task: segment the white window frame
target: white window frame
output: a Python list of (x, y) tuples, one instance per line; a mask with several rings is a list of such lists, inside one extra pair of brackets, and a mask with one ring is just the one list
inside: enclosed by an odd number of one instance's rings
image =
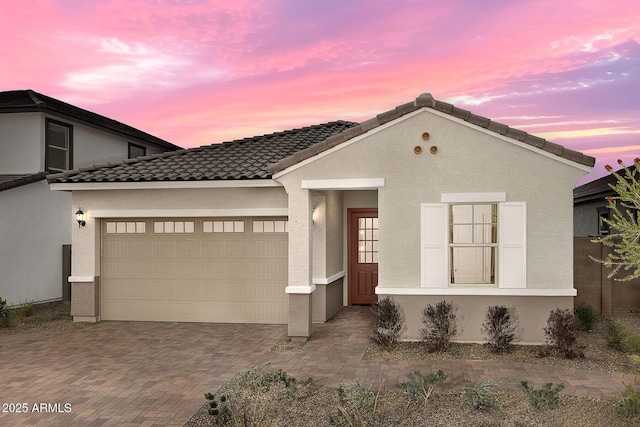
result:
[[(521, 288), (526, 288), (526, 202), (506, 202), (506, 193), (446, 193), (441, 195), (441, 203), (424, 203), (420, 204), (421, 214), (421, 288), (450, 288), (473, 287), (516, 289)], [(450, 205), (455, 203), (466, 204), (483, 204), (494, 203), (498, 205), (498, 244), (496, 256), (496, 276), (494, 284), (451, 284), (451, 267), (449, 233), (449, 226)]]

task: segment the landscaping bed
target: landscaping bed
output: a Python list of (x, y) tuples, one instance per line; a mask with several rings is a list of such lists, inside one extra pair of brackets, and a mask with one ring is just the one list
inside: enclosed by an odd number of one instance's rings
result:
[(9, 325), (6, 327), (0, 327), (0, 335), (7, 335), (19, 333), (32, 333), (44, 331), (59, 331), (87, 327), (87, 323), (73, 322), (70, 313), (70, 305), (68, 302), (57, 301), (38, 304), (29, 303), (17, 308), (9, 308)]

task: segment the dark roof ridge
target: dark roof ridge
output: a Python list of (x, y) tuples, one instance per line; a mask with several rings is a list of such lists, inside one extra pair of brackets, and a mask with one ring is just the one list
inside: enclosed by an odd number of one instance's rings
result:
[(26, 90), (26, 91), (29, 96), (33, 101), (36, 106), (36, 107), (40, 107), (45, 108), (47, 107), (46, 103), (40, 99), (38, 97), (36, 92), (30, 89)]
[(591, 167), (595, 165), (595, 158), (567, 148), (526, 132), (472, 113), (468, 110), (462, 109), (448, 103), (434, 99), (430, 93), (421, 93), (413, 102), (402, 104), (388, 111), (381, 113), (374, 117), (316, 144), (279, 161), (269, 166), (269, 172), (273, 175), (335, 146), (359, 136), (388, 122), (399, 118), (407, 114), (422, 108), (430, 108), (452, 116), (474, 125), (537, 148), (565, 159)]

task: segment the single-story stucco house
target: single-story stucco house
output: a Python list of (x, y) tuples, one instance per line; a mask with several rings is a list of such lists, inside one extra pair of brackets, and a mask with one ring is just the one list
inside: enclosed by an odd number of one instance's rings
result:
[(71, 221), (77, 208), (86, 213), (86, 226), (73, 228), (72, 313), (76, 321), (133, 320), (209, 322), (287, 323), (290, 337), (304, 340), (312, 333), (312, 322), (324, 322), (344, 305), (369, 304), (391, 295), (403, 308), (408, 326), (404, 339), (419, 339), (422, 308), (445, 299), (457, 306), (462, 328), (459, 340), (484, 341), (480, 328), (489, 305), (502, 304), (516, 308), (525, 342), (541, 342), (550, 310), (573, 307), (573, 188), (580, 177), (592, 170), (593, 158), (434, 99), (429, 93), (423, 95), (360, 124), (339, 121), (209, 146), (161, 154), (102, 167), (71, 171), (49, 176), (50, 189), (72, 192)]

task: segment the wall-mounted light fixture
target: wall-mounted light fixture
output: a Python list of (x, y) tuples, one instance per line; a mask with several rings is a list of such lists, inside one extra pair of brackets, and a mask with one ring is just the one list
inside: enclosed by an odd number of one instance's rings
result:
[(314, 224), (319, 220), (320, 214), (319, 210), (317, 208), (313, 210), (312, 215), (312, 223)]
[(83, 209), (79, 208), (76, 213), (76, 221), (78, 222), (79, 226), (80, 227), (78, 228), (83, 227), (86, 225), (85, 218), (85, 213), (81, 210)]

